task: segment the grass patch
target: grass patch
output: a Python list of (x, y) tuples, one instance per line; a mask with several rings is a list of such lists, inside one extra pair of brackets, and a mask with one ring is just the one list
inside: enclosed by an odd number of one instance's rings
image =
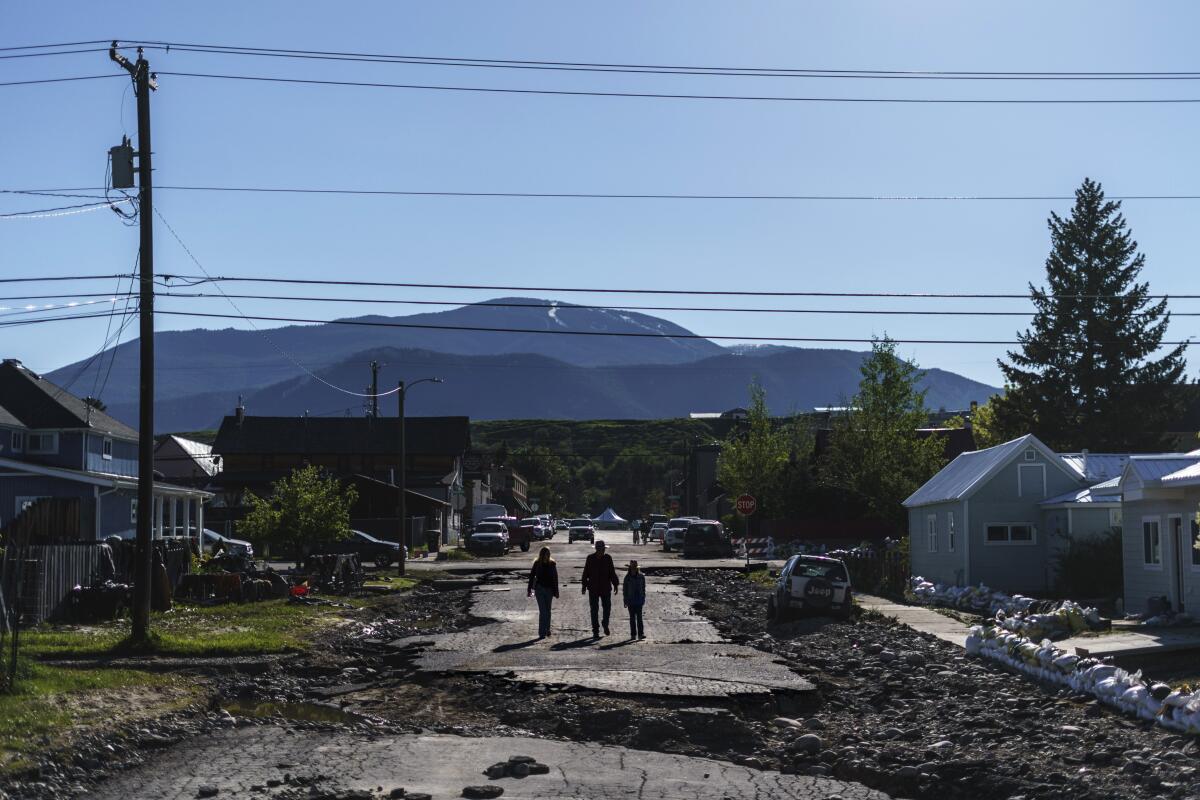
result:
[(478, 560), (477, 557), (469, 552), (464, 548), (454, 548), (443, 551), (447, 553), (447, 560), (452, 561), (473, 561)]
[(25, 659), (20, 662), (15, 693), (0, 695), (0, 769), (20, 767), (22, 755), (43, 747), (61, 742), (76, 727), (110, 720), (121, 714), (98, 700), (108, 693), (112, 702), (121, 702), (118, 690), (128, 690), (140, 687), (151, 690), (173, 684), (177, 680), (174, 676), (157, 675), (131, 670), (103, 669), (64, 669), (40, 664)]
[[(22, 653), (34, 658), (100, 657), (149, 653), (187, 657), (255, 655), (303, 650), (313, 637), (346, 609), (292, 604), (280, 599), (254, 603), (200, 607), (178, 604), (170, 612), (153, 614), (151, 619), (152, 641), (136, 648), (128, 642), (128, 623), (123, 621), (87, 626), (43, 626), (22, 633)], [(366, 602), (348, 601), (351, 606), (362, 607)]]
[(364, 586), (371, 587), (383, 587), (390, 588), (398, 592), (409, 590), (419, 583), (418, 579), (406, 577), (392, 577), (386, 580), (377, 577), (375, 578), (369, 578), (364, 581)]
[(740, 573), (745, 579), (753, 583), (766, 588), (773, 588), (777, 583), (778, 579), (778, 575), (772, 575), (770, 570), (758, 570), (754, 571)]

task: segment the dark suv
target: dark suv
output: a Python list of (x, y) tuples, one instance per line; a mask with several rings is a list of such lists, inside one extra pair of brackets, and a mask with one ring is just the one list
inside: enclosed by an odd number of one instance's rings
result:
[(690, 524), (684, 533), (681, 551), (684, 558), (702, 556), (721, 558), (732, 558), (734, 554), (734, 549), (731, 541), (720, 522), (713, 520), (700, 520)]

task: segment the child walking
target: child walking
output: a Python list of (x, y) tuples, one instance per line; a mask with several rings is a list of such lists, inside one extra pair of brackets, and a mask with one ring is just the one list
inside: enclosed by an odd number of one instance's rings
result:
[(623, 598), (624, 606), (628, 609), (630, 617), (630, 640), (639, 639), (645, 639), (643, 619), (643, 608), (646, 597), (646, 585), (645, 576), (641, 573), (636, 560), (631, 560), (628, 565), (628, 569), (623, 588)]

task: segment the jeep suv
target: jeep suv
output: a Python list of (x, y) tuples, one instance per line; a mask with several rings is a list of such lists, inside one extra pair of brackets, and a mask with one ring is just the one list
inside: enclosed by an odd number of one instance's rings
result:
[(768, 601), (768, 621), (773, 622), (784, 622), (803, 612), (834, 615), (844, 618), (849, 617), (853, 606), (851, 585), (848, 571), (843, 560), (819, 556), (795, 555), (788, 560), (780, 574), (774, 590)]
[(568, 534), (568, 542), (583, 541), (594, 542), (595, 536), (593, 521), (585, 518), (571, 519)]

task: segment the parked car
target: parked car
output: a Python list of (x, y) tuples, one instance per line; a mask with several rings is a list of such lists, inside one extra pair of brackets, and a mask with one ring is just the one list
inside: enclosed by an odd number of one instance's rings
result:
[(532, 541), (532, 530), (527, 528), (522, 531), (522, 521), (515, 517), (505, 516), (488, 518), (484, 522), (498, 522), (506, 526), (509, 538), (508, 547), (519, 546), (522, 551), (528, 551)]
[(475, 553), (494, 553), (498, 555), (505, 555), (509, 550), (511, 546), (508, 527), (503, 521), (482, 521), (476, 525), (474, 530), (468, 540), (468, 551)]
[(350, 536), (345, 539), (323, 547), (323, 551), (329, 553), (356, 553), (362, 563), (373, 561), (377, 568), (385, 568), (399, 560), (400, 545), (396, 542), (380, 539), (358, 530), (351, 530)]
[(681, 552), (684, 557), (704, 556), (722, 558), (732, 558), (734, 554), (734, 549), (730, 538), (720, 522), (713, 520), (701, 520), (690, 523), (684, 534)]
[(213, 554), (222, 549), (228, 554), (244, 556), (251, 559), (254, 553), (252, 544), (248, 541), (230, 538), (210, 529), (205, 528), (202, 532), (201, 545), (203, 552)]
[(522, 551), (528, 551), (531, 542), (536, 541), (542, 541), (550, 538), (550, 531), (545, 525), (542, 519), (536, 517), (523, 519), (519, 526), (521, 546)]
[(684, 534), (689, 526), (697, 518), (691, 517), (682, 517), (669, 520), (666, 531), (663, 538), (663, 550), (667, 552), (674, 550), (678, 550), (682, 547)]
[(569, 520), (560, 519), (555, 522), (554, 528), (555, 532), (560, 531), (569, 531), (571, 526)]
[(592, 520), (585, 518), (578, 518), (570, 521), (568, 532), (568, 542), (583, 541), (594, 542), (595, 536), (594, 524)]
[(788, 560), (781, 572), (774, 591), (768, 601), (768, 620), (772, 622), (784, 622), (802, 612), (831, 613), (844, 618), (849, 616), (853, 607), (850, 577), (844, 562), (839, 559), (808, 555), (795, 555)]
[(652, 524), (647, 534), (647, 541), (654, 542), (662, 542), (668, 526), (666, 521)]
[[(649, 514), (642, 522), (641, 530), (643, 534), (649, 540), (650, 534), (654, 527), (661, 523), (664, 527), (664, 531), (669, 520), (669, 516), (662, 514)], [(661, 541), (661, 537), (658, 539), (654, 541)]]

